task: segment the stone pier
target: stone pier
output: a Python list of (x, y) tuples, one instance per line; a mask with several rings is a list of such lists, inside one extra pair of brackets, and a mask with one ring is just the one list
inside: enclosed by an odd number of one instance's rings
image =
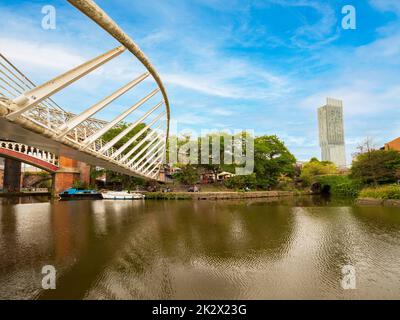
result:
[(8, 192), (20, 192), (21, 184), (21, 163), (20, 161), (7, 158), (5, 158), (4, 161), (4, 169), (3, 188)]
[(59, 168), (55, 174), (53, 174), (53, 188), (52, 192), (54, 195), (59, 193), (69, 188), (73, 187), (75, 182), (80, 181), (85, 185), (89, 185), (90, 181), (90, 166), (84, 163), (62, 156), (60, 156), (59, 161)]

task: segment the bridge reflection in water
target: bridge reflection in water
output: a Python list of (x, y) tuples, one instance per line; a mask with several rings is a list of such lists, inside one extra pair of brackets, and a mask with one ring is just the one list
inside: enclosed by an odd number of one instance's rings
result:
[[(4, 205), (0, 207), (0, 298), (71, 298), (144, 299), (148, 298), (183, 299), (207, 299), (322, 298), (398, 298), (400, 291), (400, 216), (391, 208), (355, 207), (346, 202), (333, 205), (317, 204), (309, 197), (293, 202), (240, 201), (196, 202), (187, 201), (175, 202), (162, 201), (126, 202), (93, 201), (44, 203), (18, 205)], [(55, 265), (58, 271), (57, 289), (48, 291), (41, 290), (41, 267), (48, 264)], [(342, 265), (353, 265), (357, 271), (357, 290), (343, 290), (340, 285)]]

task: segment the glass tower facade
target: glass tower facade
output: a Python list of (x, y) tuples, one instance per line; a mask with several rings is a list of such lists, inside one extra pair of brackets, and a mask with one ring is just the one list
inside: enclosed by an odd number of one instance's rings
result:
[(343, 109), (343, 101), (330, 98), (327, 98), (327, 102), (325, 106), (319, 108), (318, 111), (319, 135), (319, 141), (321, 149), (321, 156), (323, 161), (331, 161), (339, 167), (346, 167), (346, 161), (345, 147), (344, 132)]

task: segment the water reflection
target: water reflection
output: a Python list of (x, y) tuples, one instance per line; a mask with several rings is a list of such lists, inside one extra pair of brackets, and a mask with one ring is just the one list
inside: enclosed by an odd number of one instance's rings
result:
[[(327, 298), (400, 298), (400, 216), (397, 209), (378, 207), (356, 207), (348, 200), (309, 198), (235, 201), (87, 201), (24, 204), (0, 206), (0, 298), (28, 298), (51, 299), (55, 298), (122, 299), (204, 299)], [(57, 290), (41, 291), (41, 267), (47, 264), (55, 265), (58, 271)], [(355, 265), (357, 272), (357, 290), (345, 291), (340, 287), (341, 267), (347, 264)]]
[(50, 198), (49, 196), (26, 196), (22, 197), (12, 196), (0, 196), (0, 205), (4, 205), (11, 204), (11, 205), (20, 204), (38, 203), (45, 202), (49, 202)]

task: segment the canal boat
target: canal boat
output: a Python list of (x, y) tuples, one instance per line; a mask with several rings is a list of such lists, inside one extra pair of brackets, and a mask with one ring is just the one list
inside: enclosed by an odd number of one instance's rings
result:
[(145, 196), (139, 193), (132, 193), (125, 191), (109, 191), (105, 192), (102, 192), (101, 194), (103, 199), (112, 200), (130, 200), (143, 199), (146, 197)]
[(87, 189), (81, 188), (71, 188), (66, 190), (59, 194), (61, 200), (67, 200), (90, 199), (102, 199), (102, 194), (94, 190)]

